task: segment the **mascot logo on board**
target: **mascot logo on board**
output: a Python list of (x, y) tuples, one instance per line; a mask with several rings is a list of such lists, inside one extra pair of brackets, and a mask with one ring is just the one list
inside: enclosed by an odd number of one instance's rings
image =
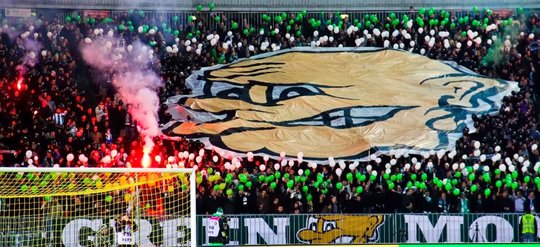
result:
[(175, 120), (166, 126), (166, 133), (203, 141), (206, 145), (241, 154), (249, 152), (277, 157), (282, 151), (294, 158), (298, 152), (303, 152), (305, 160), (325, 160), (329, 157), (344, 159), (359, 159), (376, 150), (382, 152), (398, 149), (416, 153), (452, 148), (466, 126), (472, 126), (471, 116), (498, 112), (502, 98), (518, 87), (516, 83), (483, 77), (453, 63), (434, 60), (418, 55), (398, 50), (356, 49), (291, 49), (240, 60), (230, 64), (204, 68), (195, 72), (187, 81), (187, 87), (192, 90), (192, 94), (175, 96), (168, 99), (169, 111)]
[(384, 215), (357, 216), (327, 215), (323, 216), (308, 217), (305, 228), (301, 229), (297, 232), (297, 237), (299, 241), (312, 244), (351, 243), (357, 244), (364, 243), (375, 243), (379, 241), (379, 228), (384, 222)]

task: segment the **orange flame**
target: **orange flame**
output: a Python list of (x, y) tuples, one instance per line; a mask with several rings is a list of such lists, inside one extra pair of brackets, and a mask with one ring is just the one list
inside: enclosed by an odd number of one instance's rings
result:
[(23, 81), (23, 79), (21, 76), (19, 79), (18, 77), (17, 84), (17, 90), (21, 90)]
[(146, 168), (150, 167), (151, 161), (150, 157), (148, 153), (144, 153), (142, 159), (142, 165), (145, 169)]

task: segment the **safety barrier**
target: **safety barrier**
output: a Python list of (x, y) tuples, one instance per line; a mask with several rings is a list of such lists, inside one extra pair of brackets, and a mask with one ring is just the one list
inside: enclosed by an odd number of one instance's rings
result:
[(484, 7), (496, 9), (503, 8), (535, 8), (540, 7), (540, 1), (534, 0), (444, 0), (437, 1), (425, 0), (329, 0), (322, 1), (304, 0), (275, 0), (271, 1), (263, 0), (113, 0), (18, 0), (16, 1), (0, 1), (0, 8), (40, 8), (63, 9), (124, 9), (127, 7), (136, 7), (140, 9), (151, 10), (182, 10), (180, 11), (192, 10), (198, 4), (202, 4), (206, 6), (211, 3), (215, 4), (217, 10), (224, 11), (237, 11), (286, 10), (288, 11), (306, 9), (315, 10), (334, 10), (338, 9), (343, 10), (407, 10), (410, 6), (419, 7), (432, 7), (456, 10), (463, 9), (470, 9), (474, 6)]
[[(166, 8), (155, 8), (145, 11), (140, 6), (135, 4), (131, 5), (106, 6), (98, 7), (93, 5), (83, 4), (77, 6), (77, 9), (66, 7), (60, 6), (56, 9), (43, 8), (39, 10), (40, 4), (27, 7), (30, 9), (4, 9), (16, 13), (27, 13), (20, 10), (27, 10), (36, 9), (37, 14), (49, 17), (57, 17), (60, 24), (65, 24), (65, 17), (78, 15), (82, 17), (87, 16), (93, 17), (98, 16), (101, 18), (110, 17), (123, 19), (128, 13), (128, 9), (132, 9), (139, 8), (139, 10), (144, 11), (144, 18), (159, 26), (163, 23), (176, 28), (183, 25), (184, 30), (188, 23), (188, 17), (194, 16), (198, 19), (203, 20), (206, 26), (210, 28), (216, 28), (217, 24), (214, 17), (217, 15), (225, 14), (227, 18), (221, 19), (226, 25), (230, 25), (231, 21), (236, 21), (239, 25), (240, 29), (246, 28), (245, 24), (249, 23), (249, 27), (253, 26), (258, 27), (263, 25), (263, 13), (270, 17), (270, 25), (275, 26), (276, 24), (274, 17), (280, 15), (284, 12), (291, 14), (297, 13), (294, 8), (288, 9), (268, 8), (253, 9), (249, 11), (230, 8), (223, 8), (210, 12), (207, 11), (199, 12), (194, 11), (192, 6), (184, 10), (178, 8), (178, 4), (174, 6), (162, 5), (155, 6), (169, 6)], [(304, 19), (306, 22), (311, 18), (322, 21), (324, 24), (328, 18), (334, 21), (340, 19), (335, 16), (336, 11), (348, 15), (350, 22), (355, 19), (362, 20), (368, 14), (377, 16), (379, 20), (384, 20), (390, 13), (394, 13), (400, 19), (405, 15), (412, 19), (416, 17), (418, 8), (412, 10), (408, 8), (366, 8), (358, 9), (341, 7), (337, 6), (334, 8), (330, 8), (326, 10), (320, 10), (309, 7), (307, 14)], [(472, 7), (459, 5), (447, 9), (451, 15), (451, 20), (456, 20), (460, 17), (471, 14)], [(494, 12), (503, 17), (510, 17), (513, 12), (511, 5), (507, 5)], [(540, 1), (535, 1), (537, 4), (525, 5), (540, 9)], [(12, 23), (17, 23), (19, 16), (8, 18)], [(0, 0), (0, 14), (4, 15), (3, 3)], [(20, 0), (19, 2), (25, 3), (33, 0)], [(60, 2), (69, 0), (53, 0), (53, 2)], [(101, 8), (104, 10), (87, 10), (90, 9), (98, 9)], [(161, 3), (166, 2), (166, 0), (161, 0)], [(533, 9), (527, 9), (527, 11), (533, 11)]]
[(16, 1), (0, 1), (0, 8), (27, 8), (38, 9), (42, 8), (49, 9), (76, 9), (80, 10), (87, 9), (105, 9), (109, 10), (114, 9), (136, 8), (148, 10), (192, 10), (194, 5), (193, 1), (189, 0), (18, 0)]
[(417, 8), (422, 7), (430, 7), (450, 9), (455, 10), (470, 9), (475, 6), (498, 9), (503, 8), (536, 7), (540, 6), (539, 1), (527, 0), (495, 0), (491, 1), (479, 0), (443, 0), (439, 1), (423, 0), (354, 0), (327, 0), (323, 1), (303, 0), (275, 0), (271, 1), (259, 0), (202, 0), (195, 3), (214, 3), (223, 10), (246, 10), (255, 11), (272, 9), (275, 10), (299, 10), (307, 8), (311, 10), (406, 10), (413, 6)]
[[(143, 14), (149, 20), (155, 21), (155, 23), (166, 23), (167, 25), (176, 27), (181, 26), (187, 27), (188, 17), (193, 15), (205, 22), (207, 27), (212, 28), (216, 28), (217, 24), (214, 17), (226, 13), (224, 12), (204, 12), (200, 13), (188, 11), (189, 12), (169, 11), (148, 11)], [(251, 25), (256, 27), (263, 26), (263, 21), (261, 12), (226, 12), (227, 20), (223, 20), (229, 26), (231, 21), (236, 21), (239, 25), (240, 30), (246, 28), (244, 20)], [(395, 14), (397, 18), (401, 18), (406, 15), (413, 19), (417, 16), (417, 12), (411, 11), (375, 11), (363, 10), (361, 11), (347, 11), (342, 13), (348, 15), (350, 21), (357, 19), (362, 20), (366, 14), (375, 15), (381, 20), (385, 19), (391, 12)], [(308, 12), (305, 20), (312, 18), (319, 20), (325, 23), (327, 19), (336, 20), (335, 15), (335, 11), (331, 12)], [(112, 18), (122, 17), (126, 15), (127, 11), (116, 10), (101, 12)], [(76, 12), (54, 12), (53, 14), (58, 18), (59, 22), (63, 23), (66, 16), (73, 16)], [(271, 11), (263, 12), (271, 17), (270, 25), (275, 26), (274, 16), (280, 15), (283, 12)], [(470, 12), (464, 10), (462, 11), (451, 11), (451, 15), (456, 18), (462, 17)], [(174, 21), (176, 15), (179, 21)], [(45, 12), (51, 13), (49, 10)]]
[[(366, 215), (340, 214), (332, 215), (229, 215), (230, 245), (274, 245), (352, 243), (377, 243), (381, 244), (402, 243), (509, 243), (520, 242), (519, 220), (522, 214), (372, 214)], [(208, 239), (205, 233), (207, 216), (198, 216), (198, 244), (208, 244)], [(539, 227), (540, 218), (536, 219)]]
[[(522, 214), (374, 214), (334, 214), (330, 215), (310, 214), (292, 215), (288, 214), (274, 215), (225, 215), (229, 222), (230, 245), (292, 245), (315, 244), (345, 244), (354, 243), (358, 244), (441, 243), (515, 243), (521, 241), (519, 221)], [(10, 216), (3, 214), (0, 218), (0, 246), (37, 246), (44, 241), (44, 236), (52, 234), (58, 240), (73, 246), (87, 246), (93, 242), (101, 225), (113, 223), (114, 215), (104, 217), (82, 216), (74, 218), (67, 218), (34, 212), (32, 216)], [(134, 234), (140, 243), (169, 246), (189, 231), (193, 234), (197, 234), (197, 245), (208, 245), (208, 238), (206, 234), (208, 216), (197, 215), (197, 226), (196, 233), (190, 230), (189, 218), (169, 215), (161, 218), (144, 217), (133, 221), (140, 227)], [(537, 217), (537, 224), (540, 228), (540, 218)]]

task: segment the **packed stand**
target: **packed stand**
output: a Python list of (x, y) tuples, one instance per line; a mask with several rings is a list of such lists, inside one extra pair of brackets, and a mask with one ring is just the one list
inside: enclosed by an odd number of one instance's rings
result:
[[(464, 137), (458, 140), (455, 151), (443, 153), (429, 152), (415, 156), (393, 152), (390, 156), (371, 157), (369, 162), (328, 161), (329, 165), (316, 165), (308, 162), (296, 163), (295, 153), (278, 160), (248, 155), (242, 159), (226, 159), (214, 150), (201, 151), (201, 142), (158, 140), (152, 154), (154, 167), (197, 167), (197, 209), (200, 214), (213, 213), (218, 206), (223, 208), (226, 214), (255, 213), (313, 213), (424, 212), (522, 212), (525, 206), (540, 210), (537, 144), (539, 140), (537, 107), (539, 73), (538, 30), (540, 21), (536, 13), (519, 9), (511, 16), (500, 16), (492, 11), (475, 9), (466, 13), (451, 13), (443, 10), (425, 9), (399, 16), (391, 12), (381, 20), (375, 15), (366, 14), (355, 18), (339, 13), (300, 13), (263, 14), (253, 19), (234, 19), (234, 13), (219, 13), (199, 10), (182, 21), (175, 15), (167, 20), (152, 18), (150, 14), (135, 10), (114, 18), (96, 19), (73, 15), (61, 20), (43, 17), (29, 18), (14, 25), (3, 24), (0, 46), (1, 71), (0, 98), (0, 144), (5, 151), (0, 157), (0, 166), (78, 167), (137, 167), (142, 161), (142, 142), (130, 112), (130, 106), (123, 103), (110, 85), (111, 74), (98, 76), (82, 61), (79, 47), (107, 34), (121, 39), (114, 48), (127, 51), (136, 39), (149, 46), (149, 54), (158, 58), (150, 66), (162, 76), (165, 86), (159, 93), (162, 103), (170, 96), (189, 93), (183, 82), (193, 71), (202, 67), (226, 63), (261, 53), (299, 46), (326, 47), (380, 47), (406, 50), (440, 60), (451, 60), (483, 75), (519, 82), (520, 90), (505, 98), (498, 116), (473, 116), (476, 133), (464, 132)], [(170, 119), (163, 106), (159, 114), (161, 123), (167, 123)], [(262, 26), (251, 25), (256, 19), (262, 19)]]

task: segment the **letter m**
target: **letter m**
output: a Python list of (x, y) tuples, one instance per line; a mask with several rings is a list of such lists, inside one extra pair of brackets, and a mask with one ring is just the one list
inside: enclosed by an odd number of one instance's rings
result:
[[(464, 221), (462, 216), (439, 216), (435, 225), (434, 226), (426, 215), (404, 215), (404, 220), (407, 225), (407, 232), (408, 236), (407, 243), (419, 243), (418, 234), (418, 228), (427, 243), (452, 242), (454, 243), (461, 242), (461, 227)], [(442, 239), (442, 234), (445, 227), (446, 227), (446, 241)]]

